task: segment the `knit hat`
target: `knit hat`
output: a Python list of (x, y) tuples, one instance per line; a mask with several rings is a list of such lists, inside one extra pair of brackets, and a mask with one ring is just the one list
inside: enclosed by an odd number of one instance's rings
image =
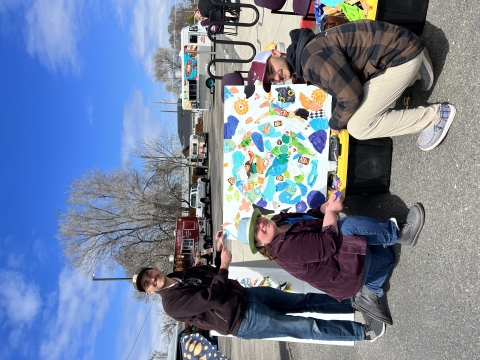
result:
[(262, 82), (265, 92), (269, 93), (271, 89), (271, 83), (267, 82), (264, 82), (265, 75), (267, 67), (267, 62), (269, 58), (273, 55), (271, 50), (264, 50), (266, 51), (261, 51), (257, 53), (252, 62), (250, 70), (248, 74), (248, 85), (254, 85), (255, 81), (257, 80)]

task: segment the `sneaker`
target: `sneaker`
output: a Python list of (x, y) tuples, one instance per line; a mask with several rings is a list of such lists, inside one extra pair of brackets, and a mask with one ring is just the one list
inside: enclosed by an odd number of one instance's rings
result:
[(418, 147), (424, 151), (428, 151), (434, 148), (439, 145), (446, 135), (452, 123), (456, 113), (456, 110), (454, 106), (449, 104), (441, 104), (440, 113), (440, 118), (435, 124), (421, 132), (417, 142)]
[(418, 239), (420, 233), (423, 228), (425, 220), (425, 211), (423, 205), (418, 203), (411, 207), (409, 212), (405, 221), (400, 224), (401, 234), (402, 232), (401, 238), (396, 242), (404, 246), (415, 246)]
[(420, 82), (420, 89), (423, 91), (427, 91), (432, 87), (434, 79), (433, 67), (431, 61), (429, 54), (426, 48), (424, 48), (423, 51), (423, 58), (422, 63), (419, 69), (419, 73), (421, 77)]
[(371, 321), (364, 325), (365, 337), (365, 341), (373, 342), (380, 337), (385, 333), (386, 325), (383, 323), (379, 321), (372, 319), (371, 320)]

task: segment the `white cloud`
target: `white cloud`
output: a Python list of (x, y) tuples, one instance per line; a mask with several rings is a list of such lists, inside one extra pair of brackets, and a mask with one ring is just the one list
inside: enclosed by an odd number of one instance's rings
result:
[(23, 330), (22, 327), (17, 327), (12, 330), (9, 335), (9, 343), (13, 348), (17, 348), (21, 342)]
[(85, 358), (93, 358), (93, 354), (96, 336), (101, 328), (105, 314), (109, 307), (110, 297), (106, 294), (111, 293), (114, 285), (106, 283), (101, 286), (65, 267), (61, 273), (59, 278), (58, 309), (54, 319), (46, 324), (45, 329), (47, 336), (42, 342), (40, 348), (40, 355), (41, 359), (53, 360), (75, 358), (81, 347)]
[(0, 318), (3, 322), (7, 321), (15, 327), (24, 325), (29, 326), (33, 321), (40, 309), (41, 303), (41, 299), (39, 293), (39, 287), (34, 283), (27, 283), (21, 273), (14, 271), (10, 271), (0, 270)]
[[(96, 1), (88, 2), (84, 0), (1, 0), (0, 5), (0, 30), (9, 36), (20, 29), (24, 32), (27, 52), (33, 57), (37, 57), (44, 66), (53, 72), (73, 73), (77, 75), (81, 72), (82, 63), (78, 48), (78, 44), (88, 29), (88, 25), (91, 19), (100, 20), (97, 16), (102, 10), (103, 5)], [(133, 57), (142, 63), (146, 73), (151, 76), (151, 57), (159, 46), (169, 46), (168, 39), (168, 17), (172, 1), (162, 0), (111, 0), (115, 12), (121, 26), (128, 26), (131, 39), (130, 51)]]
[[(158, 349), (160, 337), (159, 328), (161, 324), (161, 320), (157, 313), (157, 308), (162, 305), (158, 301), (151, 304), (140, 303), (132, 298), (131, 292), (127, 291), (123, 295), (121, 300), (125, 315), (118, 334), (117, 345), (117, 354), (116, 358), (121, 359), (125, 359), (131, 351), (130, 359), (149, 359), (154, 349)], [(137, 341), (134, 346), (135, 338)]]
[(126, 10), (132, 14), (132, 20), (130, 26), (130, 34), (132, 38), (132, 42), (130, 50), (135, 59), (141, 61), (147, 74), (152, 75), (151, 70), (151, 59), (153, 54), (159, 46), (169, 46), (167, 26), (168, 26), (168, 16), (170, 11), (171, 3), (165, 0), (158, 1), (144, 0), (137, 0), (134, 2), (130, 0), (112, 0), (116, 10), (117, 16), (122, 24), (125, 22), (125, 8), (130, 8)]
[(116, 12), (116, 15), (119, 21), (122, 26), (125, 24), (126, 20), (126, 15), (130, 13), (133, 6), (135, 2), (135, 0), (111, 0), (113, 6)]
[[(48, 244), (42, 238), (36, 237), (35, 238), (33, 245), (33, 252), (35, 256), (39, 261), (39, 262), (43, 264), (51, 259), (52, 254), (49, 250)], [(35, 236), (37, 235), (32, 235)]]
[(7, 260), (7, 265), (12, 268), (19, 268), (23, 265), (25, 264), (25, 254), (21, 254), (9, 253)]
[(4, 239), (4, 244), (5, 248), (7, 248), (16, 242), (16, 237), (14, 235), (10, 234)]
[(17, 8), (21, 5), (21, 1), (19, 0), (2, 0), (0, 3), (0, 14), (3, 14), (11, 11), (16, 9)]
[(86, 115), (89, 125), (92, 125), (93, 123), (93, 117), (94, 107), (90, 95), (86, 98), (85, 103), (85, 107)]
[(32, 56), (36, 56), (45, 67), (54, 72), (59, 70), (63, 72), (71, 72), (77, 75), (80, 71), (80, 59), (77, 48), (77, 44), (80, 40), (81, 36), (81, 27), (80, 20), (84, 14), (82, 15), (84, 1), (80, 0), (75, 1), (63, 0), (35, 0), (32, 6), (27, 9), (25, 14), (27, 25), (26, 30), (27, 52)]
[(151, 109), (148, 105), (144, 105), (143, 96), (141, 90), (135, 90), (129, 103), (125, 106), (123, 118), (122, 148), (121, 153), (123, 163), (127, 162), (130, 154), (143, 140), (149, 137), (153, 138), (158, 137), (162, 129), (160, 124), (154, 117)]

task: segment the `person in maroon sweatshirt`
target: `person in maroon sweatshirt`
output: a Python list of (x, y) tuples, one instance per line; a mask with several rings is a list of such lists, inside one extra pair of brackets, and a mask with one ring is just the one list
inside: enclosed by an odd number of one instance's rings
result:
[(352, 321), (338, 320), (327, 320), (291, 315), (286, 313), (316, 312), (321, 313), (353, 313), (352, 298), (339, 302), (326, 294), (314, 293), (303, 294), (286, 292), (266, 286), (247, 288), (242, 287), (239, 282), (228, 278), (228, 270), (232, 257), (231, 252), (221, 243), (222, 232), (217, 232), (217, 248), (216, 267), (206, 266), (193, 267), (166, 275), (156, 268), (143, 268), (132, 278), (135, 289), (148, 294), (158, 293), (161, 297), (165, 313), (177, 321), (187, 322), (207, 330), (214, 330), (222, 334), (228, 334), (247, 339), (258, 339), (282, 337), (288, 336), (301, 339), (310, 339), (332, 341), (374, 341), (385, 332), (385, 325), (381, 322), (373, 320), (365, 324)]

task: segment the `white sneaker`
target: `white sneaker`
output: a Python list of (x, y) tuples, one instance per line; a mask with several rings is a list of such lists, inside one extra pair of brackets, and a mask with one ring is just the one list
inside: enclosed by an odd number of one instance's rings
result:
[(421, 150), (428, 151), (434, 148), (439, 145), (446, 135), (452, 123), (456, 113), (456, 109), (453, 105), (447, 104), (441, 104), (440, 113), (440, 118), (435, 124), (421, 132), (419, 137), (417, 141), (417, 145)]

